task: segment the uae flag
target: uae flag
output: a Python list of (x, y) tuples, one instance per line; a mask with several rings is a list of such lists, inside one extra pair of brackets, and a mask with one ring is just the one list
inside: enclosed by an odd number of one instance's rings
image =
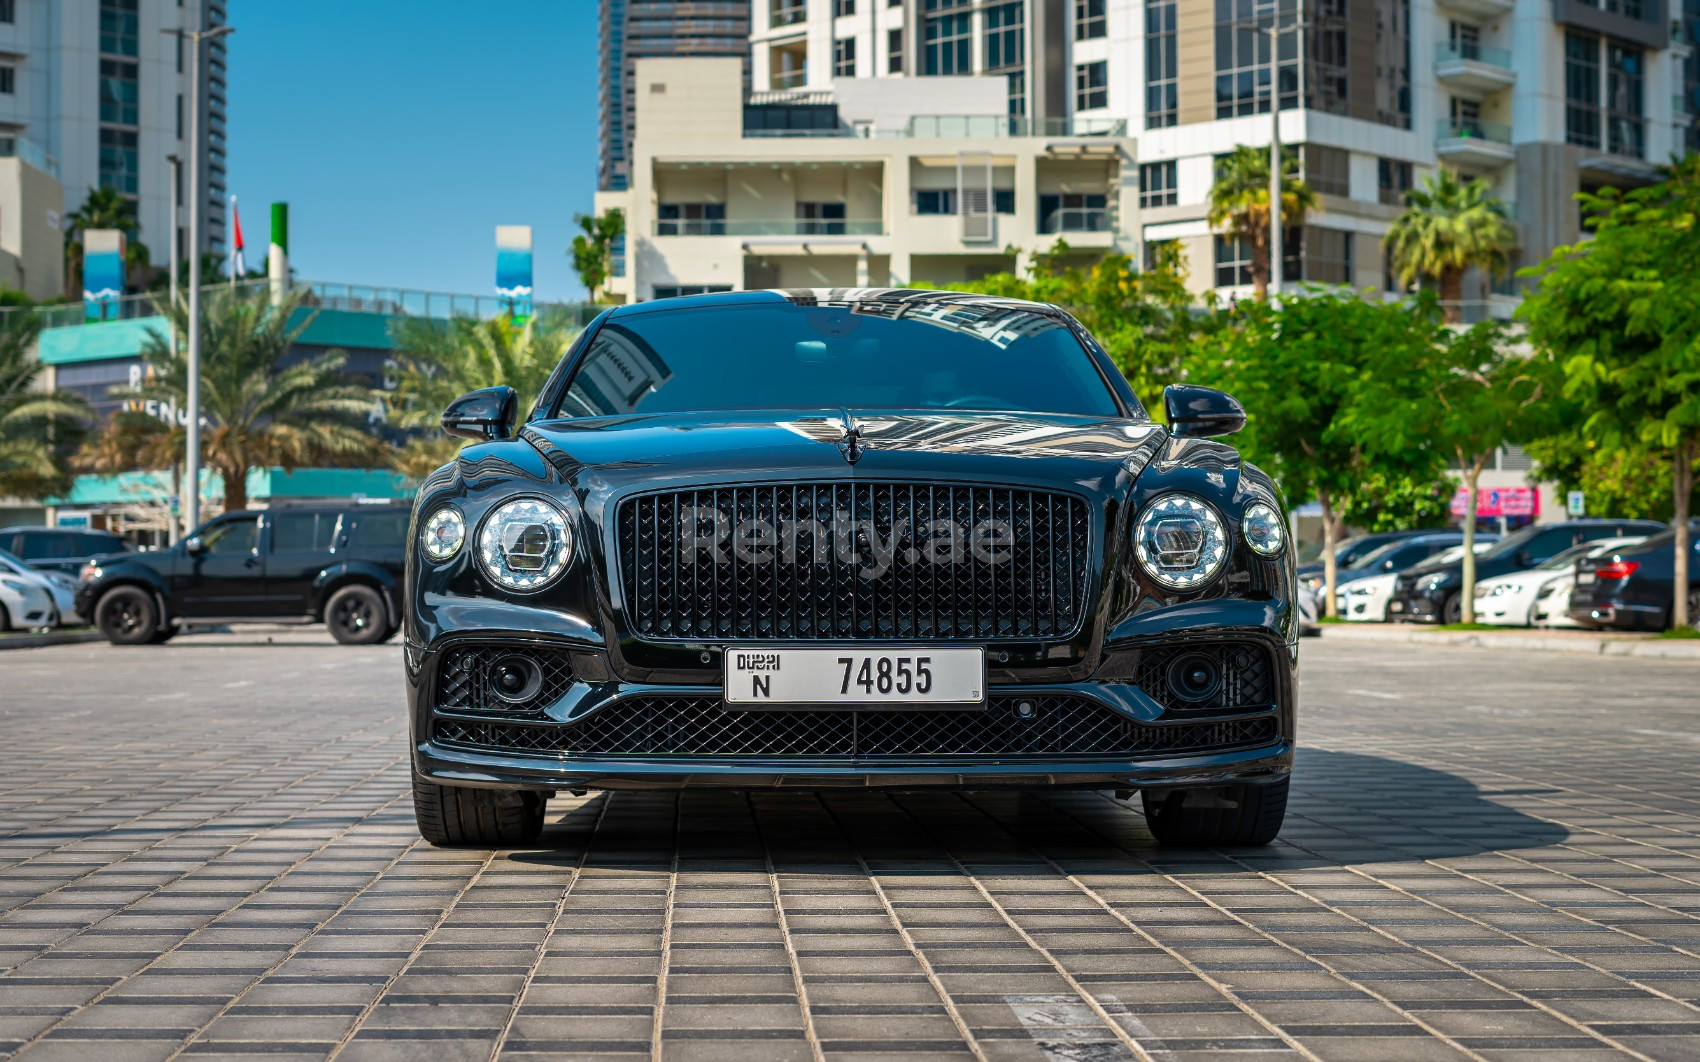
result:
[(241, 229), (236, 197), (231, 195), (231, 205), (234, 239), (230, 263), (230, 274), (232, 281), (245, 276), (245, 268), (243, 252), (245, 246)]

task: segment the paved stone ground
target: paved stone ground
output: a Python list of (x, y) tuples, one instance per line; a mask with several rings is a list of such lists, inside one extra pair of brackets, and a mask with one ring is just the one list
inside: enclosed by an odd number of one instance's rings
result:
[(6, 735), (0, 806), (0, 1052), (32, 1059), (143, 1059), (265, 1052), (351, 1059), (623, 1054), (712, 1059), (933, 1057), (1094, 1062), (1195, 1057), (1365, 1059), (1700, 1057), (1700, 665), (1400, 646), (1305, 644), (1304, 753), (1288, 830), (1272, 849), (1175, 854), (1154, 848), (1137, 812), (1104, 796), (634, 795), (555, 801), (544, 845), (518, 852), (440, 851), (418, 844), (408, 802), (399, 649), (340, 649), (312, 632), (185, 637), (158, 649), (68, 646), (0, 654), (0, 716)]

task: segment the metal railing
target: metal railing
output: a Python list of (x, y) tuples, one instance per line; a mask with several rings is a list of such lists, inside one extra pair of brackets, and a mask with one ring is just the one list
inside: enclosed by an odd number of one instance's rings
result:
[(59, 166), (57, 160), (40, 146), (30, 139), (14, 135), (0, 136), (0, 157), (15, 157), (57, 179), (59, 175)]
[(804, 22), (807, 16), (807, 3), (795, 3), (787, 6), (774, 6), (771, 12), (769, 24), (771, 28), (780, 28)]
[(778, 219), (700, 219), (656, 220), (653, 232), (655, 236), (860, 236), (883, 235), (886, 230), (882, 219), (808, 219), (782, 218)]
[(1454, 140), (1473, 139), (1508, 145), (1512, 143), (1512, 131), (1510, 126), (1506, 124), (1463, 119), (1443, 119), (1437, 125), (1437, 140)]
[(1508, 50), (1483, 46), (1477, 43), (1459, 42), (1458, 44), (1442, 43), (1436, 47), (1436, 64), (1463, 61), (1477, 62), (1506, 69), (1511, 69), (1511, 54)]
[(1059, 208), (1041, 218), (1040, 232), (1045, 234), (1075, 232), (1109, 232), (1109, 214), (1107, 208)]
[(1024, 116), (992, 115), (914, 115), (903, 130), (880, 130), (874, 135), (916, 138), (989, 138), (1055, 136), (1084, 137), (1117, 137), (1126, 135), (1126, 120), (1095, 117), (1032, 118)]

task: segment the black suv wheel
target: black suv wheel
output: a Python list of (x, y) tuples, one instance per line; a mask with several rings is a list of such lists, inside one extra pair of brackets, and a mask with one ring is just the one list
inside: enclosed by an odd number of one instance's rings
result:
[(391, 631), (383, 596), (375, 589), (361, 583), (340, 588), (330, 598), (325, 607), (325, 622), (335, 640), (343, 644), (367, 645), (383, 641)]
[(99, 600), (95, 609), (95, 625), (110, 643), (120, 645), (138, 645), (153, 642), (161, 627), (161, 619), (151, 594), (137, 586), (121, 586), (106, 592)]
[(419, 833), (425, 840), (436, 846), (510, 847), (531, 844), (541, 835), (546, 799), (537, 793), (443, 786), (421, 778), (415, 770), (413, 777), (413, 795)]
[(1177, 847), (1230, 847), (1267, 845), (1277, 836), (1284, 820), (1290, 781), (1283, 777), (1279, 782), (1265, 785), (1248, 785), (1141, 793), (1147, 826), (1160, 844)]

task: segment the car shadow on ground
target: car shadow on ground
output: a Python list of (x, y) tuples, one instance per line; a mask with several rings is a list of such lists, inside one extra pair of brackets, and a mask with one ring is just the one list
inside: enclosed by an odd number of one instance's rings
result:
[(1527, 814), (1501, 800), (1538, 797), (1550, 791), (1530, 788), (1485, 792), (1463, 776), (1366, 753), (1307, 748), (1301, 750), (1285, 827), (1276, 844), (1262, 848), (1181, 849), (1159, 847), (1145, 827), (1138, 796), (1125, 802), (1096, 792), (893, 792), (867, 789), (650, 792), (610, 792), (550, 813), (548, 827), (538, 847), (510, 855), (516, 861), (627, 869), (685, 866), (751, 869), (771, 862), (788, 873), (870, 866), (880, 873), (998, 866), (998, 872), (1159, 874), (1216, 867), (1274, 872), (1312, 868), (1414, 862), (1544, 848), (1568, 839), (1565, 825)]

